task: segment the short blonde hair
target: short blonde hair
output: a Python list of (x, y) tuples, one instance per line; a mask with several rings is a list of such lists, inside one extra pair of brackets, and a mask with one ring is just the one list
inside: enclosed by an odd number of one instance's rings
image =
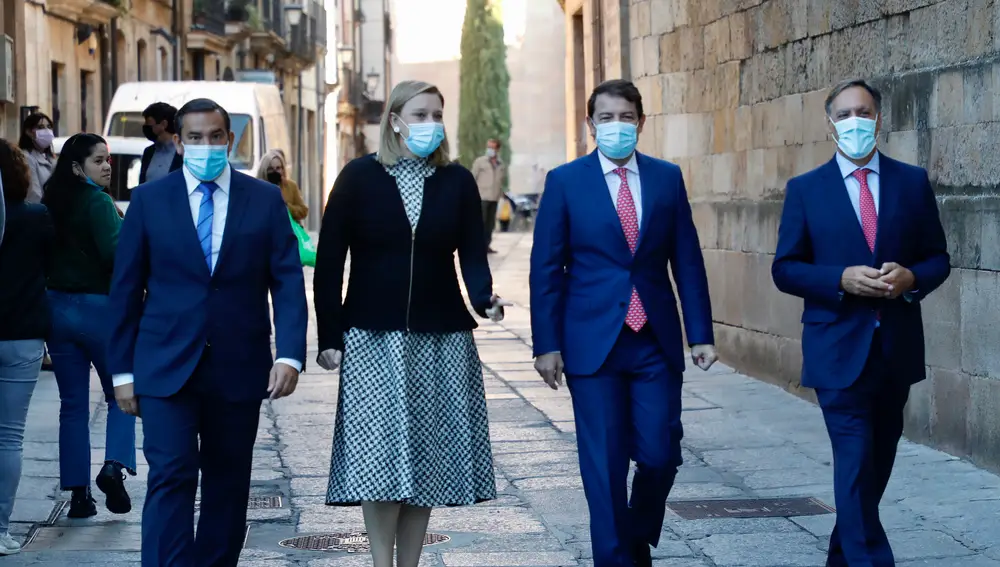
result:
[(281, 163), (283, 167), (283, 180), (287, 178), (287, 165), (281, 151), (276, 149), (277, 150), (272, 150), (264, 154), (259, 163), (257, 169), (256, 177), (261, 180), (267, 181), (267, 170), (273, 160), (278, 159)]
[[(418, 95), (427, 93), (437, 95), (444, 106), (444, 98), (439, 89), (434, 85), (420, 81), (402, 81), (394, 87), (385, 106), (379, 127), (380, 138), (378, 156), (378, 160), (385, 165), (392, 165), (405, 155), (404, 143), (400, 135), (394, 131), (390, 119), (393, 114), (399, 114), (406, 103)], [(436, 166), (444, 166), (451, 163), (447, 134), (441, 144), (427, 159)]]

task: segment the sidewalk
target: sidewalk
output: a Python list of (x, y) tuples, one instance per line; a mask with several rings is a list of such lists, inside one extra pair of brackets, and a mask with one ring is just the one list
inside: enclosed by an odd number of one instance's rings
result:
[[(435, 510), (430, 529), (451, 539), (427, 547), (421, 564), (430, 567), (510, 567), (591, 566), (588, 517), (577, 466), (569, 393), (549, 390), (534, 373), (531, 360), (527, 280), (530, 235), (503, 234), (494, 241), (499, 253), (493, 260), (497, 292), (515, 302), (502, 325), (484, 324), (476, 333), (484, 365), (499, 494), (498, 500), (471, 507)], [(833, 505), (829, 443), (818, 408), (772, 386), (747, 378), (718, 363), (710, 372), (688, 371), (684, 393), (684, 463), (670, 501), (697, 499), (805, 496)], [(264, 406), (257, 446), (249, 527), (242, 567), (363, 567), (372, 565), (368, 554), (296, 550), (277, 545), (286, 538), (325, 533), (349, 534), (364, 529), (359, 509), (324, 507), (338, 379), (311, 364), (294, 397)], [(881, 513), (901, 567), (1000, 567), (1000, 478), (946, 454), (904, 441)], [(89, 521), (67, 521), (57, 498), (57, 433), (58, 397), (52, 375), (43, 375), (32, 403), (25, 449), (25, 474), (15, 512), (13, 532), (33, 538), (21, 555), (0, 559), (0, 566), (138, 566), (139, 525), (146, 466), (139, 465), (139, 476), (128, 481), (136, 510), (119, 518), (104, 512)], [(825, 540), (833, 524), (833, 514), (783, 518), (738, 518), (687, 520), (669, 511), (661, 543), (654, 553), (655, 565), (679, 567), (743, 566), (780, 567), (824, 565)], [(94, 434), (94, 474), (102, 460), (103, 434)], [(104, 412), (97, 411), (93, 431), (103, 432)], [(94, 388), (95, 408), (102, 405)], [(315, 350), (315, 329), (309, 332)]]

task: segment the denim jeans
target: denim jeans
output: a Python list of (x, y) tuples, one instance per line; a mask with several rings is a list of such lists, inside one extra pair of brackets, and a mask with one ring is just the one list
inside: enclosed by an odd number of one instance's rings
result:
[(7, 532), (22, 469), (22, 450), (25, 425), (30, 402), (38, 377), (44, 352), (43, 339), (32, 340), (0, 341), (0, 534)]
[(90, 371), (92, 363), (98, 374), (108, 406), (105, 461), (115, 461), (134, 473), (136, 465), (135, 418), (122, 412), (115, 401), (112, 380), (106, 365), (106, 356), (110, 340), (110, 329), (106, 323), (109, 305), (107, 296), (48, 291), (52, 316), (52, 331), (47, 343), (61, 398), (59, 444), (61, 485), (63, 490), (90, 485), (91, 461), (89, 414)]

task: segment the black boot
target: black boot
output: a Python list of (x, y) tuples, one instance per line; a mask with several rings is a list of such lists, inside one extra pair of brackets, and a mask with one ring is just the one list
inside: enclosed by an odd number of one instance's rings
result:
[(124, 486), (125, 474), (124, 467), (117, 462), (107, 461), (104, 466), (96, 478), (96, 485), (106, 496), (106, 506), (109, 511), (116, 514), (126, 514), (130, 512), (132, 508), (131, 499)]
[(642, 541), (633, 545), (633, 564), (637, 567), (652, 567), (652, 562), (650, 546)]
[(96, 502), (93, 498), (89, 487), (78, 487), (72, 489), (70, 508), (67, 514), (69, 518), (79, 519), (92, 517), (97, 514), (96, 506)]

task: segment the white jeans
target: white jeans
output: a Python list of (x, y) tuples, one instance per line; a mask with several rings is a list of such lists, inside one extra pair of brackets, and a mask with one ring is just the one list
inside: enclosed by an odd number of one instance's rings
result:
[(0, 534), (7, 532), (22, 469), (22, 450), (26, 419), (30, 402), (38, 377), (44, 353), (44, 340), (0, 341)]

